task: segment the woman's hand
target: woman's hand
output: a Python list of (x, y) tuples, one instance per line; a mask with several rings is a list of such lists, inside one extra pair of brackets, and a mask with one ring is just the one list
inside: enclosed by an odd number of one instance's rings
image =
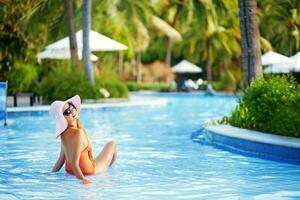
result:
[(91, 181), (85, 178), (82, 179), (82, 184), (86, 184), (93, 183)]

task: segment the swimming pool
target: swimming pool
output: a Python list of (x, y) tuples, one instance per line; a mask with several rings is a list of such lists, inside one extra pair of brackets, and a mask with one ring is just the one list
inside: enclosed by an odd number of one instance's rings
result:
[(99, 152), (103, 146), (110, 138), (114, 138), (118, 145), (118, 160), (107, 173), (89, 177), (93, 183), (89, 185), (81, 185), (75, 177), (67, 174), (62, 170), (58, 173), (49, 173), (59, 154), (59, 140), (55, 139), (54, 124), (46, 112), (33, 112), (26, 116), (10, 117), (8, 121), (9, 127), (0, 129), (0, 199), (106, 199), (219, 199), (300, 199), (300, 167), (296, 165), (266, 160), (233, 153), (193, 141), (190, 136), (202, 129), (202, 124), (206, 120), (229, 114), (236, 104), (235, 98), (226, 96), (212, 97), (206, 97), (200, 94), (190, 94), (186, 95), (178, 94), (153, 94), (158, 97), (168, 98), (168, 103), (154, 106), (141, 106), (133, 107), (85, 109), (81, 111), (81, 119), (89, 134), (95, 154)]

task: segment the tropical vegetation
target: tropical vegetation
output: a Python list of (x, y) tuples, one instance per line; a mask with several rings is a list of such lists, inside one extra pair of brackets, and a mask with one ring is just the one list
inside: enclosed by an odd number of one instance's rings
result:
[(50, 74), (43, 79), (40, 84), (38, 93), (42, 95), (45, 101), (49, 103), (48, 100), (59, 99), (66, 99), (71, 96), (75, 94), (79, 94), (82, 99), (95, 99), (106, 98), (104, 94), (99, 91), (104, 88), (109, 94), (110, 98), (128, 98), (128, 91), (125, 85), (119, 81), (115, 76), (109, 76), (109, 80), (104, 74), (97, 77), (94, 85), (90, 85), (88, 80), (82, 70), (75, 71), (68, 67), (62, 66), (64, 67), (57, 67), (48, 73)]
[(176, 87), (169, 85), (165, 83), (144, 83), (130, 82), (126, 82), (126, 85), (129, 91), (137, 91), (144, 90), (161, 91), (176, 91)]
[(266, 132), (280, 135), (296, 137), (300, 137), (300, 85), (296, 83), (293, 78), (286, 76), (269, 76), (267, 77), (261, 77), (252, 82), (250, 86), (244, 92), (239, 101), (239, 104), (229, 117), (225, 117), (222, 121), (238, 127)]
[[(203, 68), (202, 78), (206, 79), (223, 89), (234, 91), (243, 88), (243, 80), (247, 74), (243, 73), (242, 61), (244, 57), (241, 45), (243, 41), (241, 34), (238, 8), (245, 0), (222, 1), (216, 0), (205, 1), (199, 0), (138, 0), (90, 0), (92, 6), (90, 11), (91, 21), (91, 29), (114, 39), (128, 46), (128, 50), (120, 52), (92, 52), (100, 58), (94, 65), (95, 69), (95, 85), (88, 90), (87, 98), (102, 98), (98, 91), (97, 80), (105, 78), (105, 82), (117, 82), (125, 86), (123, 82), (118, 80), (121, 74), (130, 71), (136, 78), (122, 76), (122, 80), (144, 82), (142, 64), (148, 64), (158, 60), (164, 61), (169, 65), (173, 65), (185, 58)], [(56, 98), (56, 95), (49, 96), (50, 93), (62, 95), (54, 90), (49, 90), (48, 84), (59, 85), (63, 83), (54, 83), (54, 79), (59, 82), (67, 79), (76, 71), (82, 78), (88, 72), (82, 63), (76, 64), (76, 54), (74, 60), (68, 61), (43, 60), (39, 63), (36, 57), (38, 53), (44, 50), (45, 46), (70, 34), (72, 25), (69, 20), (73, 18), (73, 26), (76, 31), (83, 29), (87, 22), (83, 23), (84, 4), (90, 1), (69, 0), (61, 1), (40, 0), (14, 1), (3, 0), (0, 5), (0, 80), (9, 80), (14, 88), (9, 90), (10, 94), (29, 91), (35, 91), (49, 99)], [(271, 49), (288, 56), (295, 54), (300, 48), (300, 2), (296, 0), (257, 0), (257, 11), (259, 19), (260, 43), (262, 53)], [(165, 22), (180, 34), (181, 39), (166, 33), (156, 26), (155, 22), (157, 18)], [(73, 83), (73, 88), (80, 88), (79, 84), (85, 85), (87, 83), (81, 83), (81, 77)], [(32, 74), (25, 71), (31, 68)], [(17, 74), (19, 78), (12, 78)]]

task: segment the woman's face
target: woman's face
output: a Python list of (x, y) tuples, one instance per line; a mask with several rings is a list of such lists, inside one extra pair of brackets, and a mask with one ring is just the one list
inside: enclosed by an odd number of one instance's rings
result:
[(63, 114), (68, 123), (72, 123), (73, 121), (77, 119), (77, 115), (78, 115), (76, 108), (71, 102), (69, 102), (65, 104), (63, 108)]

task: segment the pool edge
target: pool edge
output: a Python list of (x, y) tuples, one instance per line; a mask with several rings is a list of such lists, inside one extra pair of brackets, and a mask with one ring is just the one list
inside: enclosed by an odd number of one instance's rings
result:
[(300, 138), (295, 138), (284, 136), (280, 136), (261, 132), (244, 129), (239, 128), (228, 125), (214, 125), (205, 127), (203, 132), (206, 142), (210, 143), (217, 146), (222, 146), (228, 149), (233, 149), (238, 151), (242, 151), (256, 155), (256, 157), (260, 157), (268, 159), (291, 162), (293, 163), (300, 164)]
[[(128, 101), (124, 102), (102, 103), (83, 103), (81, 108), (83, 109), (96, 108), (106, 108), (123, 107), (142, 106), (153, 106), (166, 104), (169, 101), (165, 98), (133, 98)], [(26, 112), (45, 111), (49, 111), (50, 107), (50, 105), (41, 105), (43, 106), (25, 107), (9, 107), (7, 111), (9, 113)]]

